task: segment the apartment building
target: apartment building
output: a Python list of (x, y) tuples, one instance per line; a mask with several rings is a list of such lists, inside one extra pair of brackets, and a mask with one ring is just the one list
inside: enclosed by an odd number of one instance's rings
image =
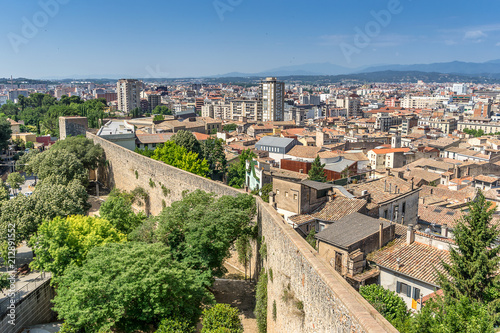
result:
[(345, 96), (344, 108), (346, 108), (347, 112), (347, 117), (357, 117), (362, 115), (360, 104), (360, 96), (356, 94), (352, 94), (346, 97)]
[(150, 111), (154, 110), (157, 106), (161, 105), (161, 95), (157, 94), (149, 94), (147, 97), (149, 109)]
[(284, 82), (277, 81), (276, 77), (269, 77), (260, 83), (260, 90), (259, 94), (260, 98), (260, 104), (259, 111), (262, 115), (262, 121), (284, 121), (284, 94), (285, 86)]
[(448, 96), (414, 96), (408, 95), (403, 98), (401, 103), (401, 107), (406, 108), (413, 108), (420, 109), (433, 107), (439, 104), (442, 104), (446, 102), (449, 102), (451, 98)]
[(457, 129), (457, 120), (454, 118), (433, 118), (429, 120), (429, 127), (432, 128), (441, 130), (444, 134), (450, 134)]
[(120, 79), (117, 83), (118, 107), (119, 110), (129, 114), (134, 108), (140, 108), (140, 93), (142, 89), (142, 82), (132, 79)]

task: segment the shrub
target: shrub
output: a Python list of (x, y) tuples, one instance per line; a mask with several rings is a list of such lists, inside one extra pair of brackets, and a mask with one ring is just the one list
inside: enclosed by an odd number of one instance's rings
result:
[(220, 332), (237, 333), (242, 333), (243, 329), (241, 321), (238, 317), (239, 313), (238, 309), (232, 307), (228, 304), (221, 304), (219, 303), (212, 307), (204, 310), (203, 313), (202, 326), (203, 324), (202, 333)]
[(188, 322), (169, 318), (167, 318), (162, 320), (158, 328), (155, 332), (156, 333), (194, 333), (195, 329), (191, 326), (190, 326)]

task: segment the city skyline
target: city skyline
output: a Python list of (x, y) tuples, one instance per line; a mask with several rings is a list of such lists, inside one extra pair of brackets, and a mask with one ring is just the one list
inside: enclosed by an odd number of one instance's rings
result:
[(92, 0), (83, 3), (67, 0), (43, 0), (26, 4), (11, 2), (5, 4), (0, 33), (0, 64), (0, 77), (55, 78), (59, 77), (118, 76), (146, 78), (151, 77), (175, 78), (209, 76), (233, 72), (256, 73), (275, 68), (314, 63), (328, 63), (349, 68), (386, 64), (415, 64), (453, 61), (482, 62), (500, 58), (500, 27), (496, 18), (500, 4), (483, 1), (471, 3), (390, 0), (374, 3), (362, 1), (338, 4), (330, 3), (266, 2), (262, 1), (226, 0), (179, 2), (166, 3), (155, 1), (137, 3), (129, 1), (103, 3)]

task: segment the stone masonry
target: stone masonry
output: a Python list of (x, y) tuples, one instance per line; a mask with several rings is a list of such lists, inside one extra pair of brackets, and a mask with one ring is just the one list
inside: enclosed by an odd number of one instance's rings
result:
[[(397, 332), (391, 324), (386, 320), (336, 272), (330, 267), (306, 241), (295, 232), (271, 206), (257, 197), (259, 233), (267, 248), (267, 258), (256, 258), (268, 270), (273, 270), (273, 280), (268, 282), (268, 332)], [(158, 214), (165, 206), (181, 199), (183, 192), (199, 189), (219, 195), (236, 195), (243, 192), (220, 183), (175, 168), (123, 148), (87, 132), (87, 137), (104, 148), (106, 163), (99, 171), (99, 178), (109, 186), (129, 191), (139, 186), (143, 188), (149, 193), (150, 201), (146, 209), (152, 214)], [(276, 322), (272, 317), (273, 301), (276, 301)], [(288, 297), (283, 297), (286, 288)]]

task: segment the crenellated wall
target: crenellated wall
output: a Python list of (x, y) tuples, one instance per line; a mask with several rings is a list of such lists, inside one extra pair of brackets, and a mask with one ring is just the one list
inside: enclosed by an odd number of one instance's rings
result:
[[(257, 197), (259, 233), (267, 248), (267, 257), (258, 259), (268, 271), (272, 270), (273, 279), (268, 281), (268, 332), (398, 332), (337, 273), (319, 257), (318, 253), (284, 221), (282, 217), (268, 204)], [(150, 195), (149, 211), (153, 214), (158, 214), (162, 209), (163, 204), (168, 205), (182, 198), (183, 191), (191, 191), (199, 189), (219, 195), (236, 195), (243, 192), (220, 183), (212, 181), (172, 167), (123, 148), (87, 132), (87, 137), (102, 146), (105, 152), (106, 165), (99, 172), (99, 178), (109, 186), (129, 191), (139, 186), (144, 188)], [(276, 300), (276, 320), (273, 319), (273, 304)], [(169, 190), (167, 196), (163, 192), (160, 183)], [(156, 185), (150, 187), (150, 179)]]

